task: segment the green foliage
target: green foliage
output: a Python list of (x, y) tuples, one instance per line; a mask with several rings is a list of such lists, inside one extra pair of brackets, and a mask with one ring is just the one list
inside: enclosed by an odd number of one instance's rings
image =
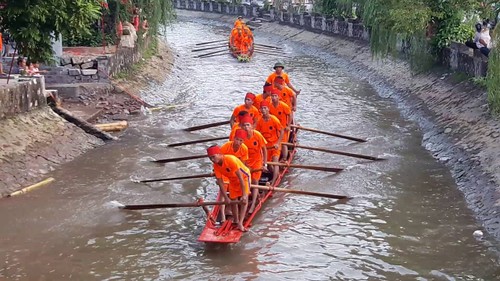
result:
[[(488, 100), (491, 112), (496, 115), (500, 115), (500, 52), (499, 48), (493, 48), (489, 55), (488, 68), (488, 72), (486, 80), (486, 84), (488, 93)], [(493, 41), (496, 46), (500, 46), (500, 36), (497, 27), (493, 33)]]
[[(101, 29), (96, 27), (91, 30), (90, 34), (84, 34), (66, 33), (68, 32), (63, 33), (63, 46), (72, 47), (78, 46), (82, 46), (99, 47), (103, 45), (103, 41), (102, 39), (103, 35)], [(116, 40), (116, 37), (114, 33), (113, 34), (105, 33), (106, 44), (115, 44)]]
[(5, 9), (0, 9), (0, 14), (4, 28), (9, 30), (13, 40), (17, 42), (18, 53), (28, 57), (33, 60), (44, 62), (50, 62), (53, 57), (51, 39), (56, 38), (63, 32), (70, 32), (81, 35), (90, 34), (90, 24), (100, 17), (100, 7), (98, 2), (94, 0), (46, 0), (42, 1), (36, 0), (5, 0)]
[(459, 23), (457, 24), (443, 24), (436, 34), (433, 38), (433, 44), (439, 49), (449, 46), (452, 41), (457, 42), (465, 42), (468, 40), (473, 38), (474, 34), (474, 30), (472, 25), (468, 24)]

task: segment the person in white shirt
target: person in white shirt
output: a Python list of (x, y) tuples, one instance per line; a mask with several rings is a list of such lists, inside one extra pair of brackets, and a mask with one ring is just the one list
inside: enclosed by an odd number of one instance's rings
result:
[(475, 38), (471, 41), (467, 41), (465, 44), (469, 47), (473, 49), (478, 49), (483, 54), (487, 57), (488, 57), (491, 47), (491, 37), (489, 33), (490, 28), (489, 30), (488, 23), (486, 22), (481, 23), (477, 23), (475, 26), (476, 30)]

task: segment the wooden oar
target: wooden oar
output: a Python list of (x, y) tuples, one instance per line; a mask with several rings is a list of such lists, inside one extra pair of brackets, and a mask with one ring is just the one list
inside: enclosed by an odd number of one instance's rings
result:
[(259, 51), (254, 51), (254, 53), (259, 54), (267, 55), (276, 56), (287, 58), (293, 58), (290, 56), (288, 56), (280, 54), (270, 53)]
[(188, 132), (199, 130), (208, 128), (213, 127), (225, 125), (230, 124), (230, 122), (228, 119), (227, 121), (223, 121), (202, 125), (191, 127), (189, 127), (182, 130), (186, 131), (190, 131)]
[(228, 52), (224, 52), (222, 53), (216, 54), (204, 56), (196, 57), (197, 58), (201, 59), (205, 58), (209, 58), (219, 56), (227, 55), (230, 53)]
[(170, 144), (166, 146), (170, 147), (174, 147), (186, 145), (201, 143), (213, 141), (222, 140), (228, 139), (228, 137), (218, 137), (214, 138), (204, 139), (198, 140), (185, 142)]
[(205, 42), (194, 44), (197, 46), (209, 44), (222, 42), (226, 42), (229, 40), (227, 39), (223, 39), (225, 40), (220, 40)]
[(187, 176), (177, 177), (165, 178), (155, 179), (137, 180), (133, 180), (133, 182), (140, 183), (145, 183), (162, 181), (179, 180), (187, 179), (204, 178), (208, 177), (212, 177), (215, 175), (212, 173), (208, 174), (202, 174)]
[(192, 52), (197, 52), (207, 50), (216, 49), (224, 47), (227, 48), (227, 45), (222, 45), (218, 46), (214, 46), (205, 48), (197, 49), (193, 49)]
[(332, 150), (316, 147), (304, 146), (292, 143), (283, 142), (282, 144), (299, 148), (307, 149), (312, 150), (324, 152), (341, 155), (357, 158), (366, 159), (376, 161), (387, 160), (384, 158), (380, 158), (372, 156), (351, 153), (347, 152)]
[(215, 54), (216, 54), (228, 51), (229, 50), (221, 50), (213, 52), (212, 52), (195, 56), (195, 58), (198, 58), (208, 56)]
[(203, 158), (208, 156), (206, 155), (192, 155), (194, 156), (190, 156), (173, 158), (160, 159), (152, 161), (150, 162), (161, 163), (165, 163), (181, 161), (187, 160), (198, 159)]
[(221, 205), (232, 204), (236, 204), (239, 202), (233, 202), (227, 203), (223, 201), (219, 201), (221, 202), (205, 202), (183, 203), (176, 203), (156, 204), (134, 205), (121, 205), (117, 206), (121, 209), (132, 210), (160, 209), (161, 208), (172, 208), (193, 207), (201, 207), (206, 206)]
[(280, 192), (307, 195), (313, 196), (330, 198), (337, 199), (350, 199), (350, 197), (342, 195), (338, 195), (325, 193), (314, 192), (308, 191), (296, 190), (290, 189), (280, 188), (269, 186), (255, 185), (251, 185), (251, 188), (262, 190), (272, 191), (276, 191)]
[(258, 43), (254, 43), (255, 46), (268, 47), (266, 48), (277, 49), (283, 49), (283, 48), (275, 46), (262, 44)]
[(276, 162), (267, 162), (267, 164), (271, 165), (288, 167), (293, 168), (297, 168), (306, 169), (323, 171), (332, 172), (339, 172), (343, 170), (343, 168), (329, 167), (314, 166), (306, 165), (291, 164)]
[(328, 135), (337, 137), (351, 140), (359, 142), (367, 142), (365, 141), (367, 140), (354, 137), (344, 135), (328, 132), (310, 128), (305, 127), (297, 125), (292, 125), (290, 126), (301, 130), (302, 130), (314, 132)]

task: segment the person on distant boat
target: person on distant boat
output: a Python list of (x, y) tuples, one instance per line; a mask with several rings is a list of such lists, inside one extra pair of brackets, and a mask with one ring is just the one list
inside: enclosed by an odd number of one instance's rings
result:
[(242, 16), (238, 16), (236, 22), (235, 20), (234, 26), (235, 28), (239, 26), (241, 26), (245, 24), (242, 18)]
[(244, 110), (248, 112), (248, 114), (256, 121), (260, 114), (258, 109), (257, 108), (253, 106), (254, 98), (255, 100), (255, 96), (252, 92), (247, 92), (245, 96), (244, 103), (244, 104), (237, 106), (233, 111), (233, 113), (230, 119), (230, 123), (232, 128), (234, 124), (239, 113), (239, 112)]
[(282, 63), (278, 62), (274, 65), (273, 69), (274, 67), (275, 72), (271, 73), (266, 80), (266, 83), (273, 84), (274, 84), (274, 80), (277, 76), (281, 76), (284, 80), (286, 85), (291, 89), (293, 90), (293, 91), (296, 95), (300, 94), (300, 90), (296, 90), (298, 89), (294, 88), (289, 79), (289, 78), (288, 74), (284, 72), (284, 66)]
[[(233, 218), (233, 222), (237, 223), (239, 231), (248, 231), (243, 225), (243, 223), (248, 205), (248, 197), (250, 190), (250, 171), (236, 156), (223, 154), (220, 147), (216, 145), (207, 148), (207, 154), (210, 160), (212, 161), (216, 179), (224, 200), (228, 203), (233, 202), (238, 202), (238, 204), (232, 204)], [(227, 189), (229, 196), (226, 192), (223, 178), (224, 176), (228, 178), (229, 183)]]
[[(270, 114), (270, 105), (268, 101), (263, 101), (260, 108), (262, 116), (256, 123), (255, 128), (258, 131), (263, 135), (267, 142), (267, 160), (269, 161), (278, 162), (280, 157), (281, 151), (281, 143), (283, 140), (284, 133), (284, 129), (280, 122), (278, 118)], [(270, 185), (274, 186), (279, 172), (279, 167), (274, 165), (273, 170), (273, 178)]]
[(249, 46), (252, 46), (254, 42), (254, 37), (252, 32), (250, 28), (245, 24), (242, 25), (243, 31), (248, 42)]
[(271, 92), (273, 88), (273, 86), (271, 85), (266, 83), (263, 88), (263, 93), (261, 94), (256, 95), (255, 99), (254, 100), (254, 104), (253, 104), (256, 108), (260, 108), (260, 105), (263, 100), (271, 101), (270, 100)]
[(232, 30), (236, 32), (232, 32), (231, 35), (230, 45), (233, 47), (233, 51), (237, 51), (239, 55), (240, 54), (244, 54), (248, 53), (249, 44), (248, 43), (249, 41), (244, 32), (242, 26), (239, 26)]
[(274, 80), (274, 85), (273, 83), (274, 88), (280, 91), (279, 97), (281, 101), (285, 102), (292, 110), (292, 111), (296, 111), (296, 96), (292, 89), (291, 89), (285, 85), (285, 81), (282, 76), (277, 76)]
[[(221, 153), (225, 155), (232, 155), (237, 157), (241, 162), (245, 164), (248, 160), (248, 150), (247, 146), (243, 143), (247, 136), (246, 131), (242, 129), (238, 129), (235, 134), (234, 139), (227, 142), (221, 146)], [(221, 222), (224, 222), (226, 217), (225, 209), (225, 205), (221, 205), (221, 218), (222, 218)], [(228, 178), (222, 177), (225, 183), (229, 182)]]
[[(282, 139), (286, 142), (288, 142), (290, 133), (290, 128), (292, 117), (292, 112), (290, 108), (287, 104), (280, 100), (280, 91), (274, 88), (271, 95), (271, 102), (269, 105), (269, 113), (277, 118), (284, 129), (283, 137)], [(281, 145), (281, 159), (286, 160), (288, 153), (288, 145)]]
[[(248, 149), (248, 154), (249, 158), (247, 162), (247, 166), (251, 169), (251, 178), (252, 184), (258, 184), (262, 174), (262, 171), (267, 171), (267, 147), (266, 149), (267, 142), (260, 132), (254, 129), (254, 121), (249, 115), (242, 117), (241, 122), (240, 122), (242, 126), (247, 133), (247, 137), (244, 142)], [(253, 213), (258, 195), (258, 190), (253, 188), (252, 193), (252, 201), (251, 205), (249, 209), (249, 213)]]

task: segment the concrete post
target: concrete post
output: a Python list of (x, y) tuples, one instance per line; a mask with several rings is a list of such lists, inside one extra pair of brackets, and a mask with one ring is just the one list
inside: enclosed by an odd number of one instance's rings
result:
[[(245, 5), (243, 5), (243, 15), (246, 16), (248, 15), (247, 6)], [(235, 10), (237, 8), (235, 5)], [(236, 14), (238, 14), (237, 12)]]
[(326, 29), (326, 18), (324, 17), (322, 17), (322, 28), (321, 28), (324, 32)]
[(353, 37), (353, 23), (350, 23), (349, 21), (348, 26), (348, 37)]
[(270, 17), (272, 21), (276, 19), (273, 17), (275, 17), (275, 13), (274, 9), (270, 9)]
[(311, 16), (311, 28), (315, 29), (315, 16)]
[(59, 64), (61, 56), (62, 58), (63, 52), (62, 40), (62, 36), (61, 33), (57, 39), (54, 38), (50, 41), (52, 41), (52, 48), (54, 56), (54, 60), (58, 66)]
[(299, 24), (300, 26), (304, 26), (305, 25), (304, 18), (303, 14), (300, 14), (299, 17)]
[(212, 12), (213, 12), (213, 3), (211, 2), (209, 2), (209, 11)]
[(338, 22), (337, 18), (336, 20), (335, 18), (333, 25), (333, 33), (339, 33)]

